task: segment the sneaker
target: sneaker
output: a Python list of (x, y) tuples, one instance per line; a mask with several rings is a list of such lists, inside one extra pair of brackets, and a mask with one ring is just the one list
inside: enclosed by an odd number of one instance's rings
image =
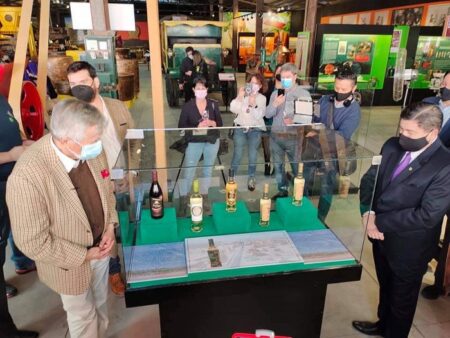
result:
[(265, 168), (264, 173), (265, 176), (270, 176), (271, 174), (271, 169), (270, 164), (265, 164)]
[(28, 267), (24, 268), (16, 268), (15, 270), (16, 274), (21, 275), (23, 275), (33, 271), (36, 271), (36, 267), (34, 263)]
[(113, 293), (119, 296), (124, 296), (125, 289), (125, 285), (121, 277), (120, 273), (116, 273), (109, 276), (109, 282)]
[(288, 192), (285, 190), (281, 190), (270, 199), (275, 200), (278, 198), (288, 197), (286, 196), (288, 196)]
[(18, 291), (17, 288), (12, 285), (8, 283), (5, 283), (6, 294), (7, 298), (11, 298), (17, 295)]
[(250, 191), (254, 191), (255, 189), (256, 181), (254, 177), (249, 177), (248, 182), (248, 190)]

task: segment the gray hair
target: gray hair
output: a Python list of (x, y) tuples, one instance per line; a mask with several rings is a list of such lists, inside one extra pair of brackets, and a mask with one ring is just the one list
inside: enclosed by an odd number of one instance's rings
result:
[(57, 103), (53, 108), (50, 126), (50, 130), (53, 137), (59, 140), (69, 138), (78, 142), (82, 142), (85, 136), (86, 129), (93, 126), (96, 126), (99, 133), (103, 133), (107, 121), (97, 108), (86, 102), (76, 99), (68, 99)]
[(292, 63), (286, 63), (281, 66), (280, 73), (283, 72), (290, 72), (294, 74), (296, 74), (298, 73), (298, 69), (296, 65)]
[(404, 120), (415, 120), (420, 127), (426, 131), (430, 131), (433, 129), (440, 129), (442, 125), (443, 119), (443, 114), (439, 107), (435, 105), (422, 102), (418, 102), (416, 103), (412, 103), (411, 105), (404, 108), (401, 113), (400, 118)]

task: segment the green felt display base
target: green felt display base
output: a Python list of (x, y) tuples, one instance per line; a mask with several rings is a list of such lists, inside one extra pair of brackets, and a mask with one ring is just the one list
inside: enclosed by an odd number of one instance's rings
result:
[(296, 206), (292, 204), (292, 197), (287, 197), (285, 198), (278, 198), (276, 201), (276, 208), (277, 214), (285, 229), (289, 231), (300, 230), (310, 230), (319, 228), (324, 226), (317, 217), (317, 210), (308, 198), (303, 198), (302, 205), (300, 206)]
[(149, 244), (173, 242), (178, 241), (177, 222), (176, 213), (175, 208), (164, 208), (164, 217), (160, 219), (155, 219), (151, 218), (149, 209), (144, 209), (142, 210), (140, 226), (139, 226), (136, 243), (137, 245), (144, 244)]
[(212, 209), (212, 213), (214, 224), (216, 228), (218, 235), (227, 234), (243, 233), (248, 232), (250, 228), (251, 220), (250, 214), (247, 207), (243, 201), (238, 201), (236, 207), (236, 212), (227, 212), (225, 202), (217, 203), (213, 203)]

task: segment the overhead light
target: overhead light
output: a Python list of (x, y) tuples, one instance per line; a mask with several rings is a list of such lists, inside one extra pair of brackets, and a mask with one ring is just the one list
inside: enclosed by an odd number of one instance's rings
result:
[(215, 16), (215, 14), (213, 12), (211, 16), (214, 18)]
[(272, 16), (273, 13), (270, 9), (268, 12), (268, 16)]

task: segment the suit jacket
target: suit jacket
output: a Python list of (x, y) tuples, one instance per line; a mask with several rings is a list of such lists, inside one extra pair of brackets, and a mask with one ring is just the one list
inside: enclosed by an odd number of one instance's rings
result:
[[(88, 289), (91, 278), (91, 270), (89, 262), (85, 261), (87, 250), (93, 243), (93, 237), (88, 219), (75, 189), (63, 165), (51, 145), (51, 135), (46, 135), (30, 147), (19, 159), (7, 183), (7, 202), (10, 214), (12, 230), (16, 244), (25, 255), (35, 260), (39, 277), (41, 281), (60, 294), (71, 295), (81, 294)], [(103, 152), (99, 157), (86, 161), (97, 184), (102, 203), (104, 213), (105, 225), (118, 222), (111, 182), (109, 177), (102, 177), (102, 171), (108, 168), (105, 154)]]
[[(129, 111), (123, 102), (119, 100), (106, 97), (102, 97), (113, 122), (120, 143), (123, 147), (127, 130), (135, 128), (135, 124), (133, 119)], [(140, 140), (130, 140), (130, 154), (129, 163), (130, 169), (139, 169), (140, 154), (139, 156)]]
[(389, 139), (384, 145), (381, 152), (382, 158), (378, 178), (375, 185), (375, 174), (378, 167), (372, 167), (362, 178), (360, 195), (362, 205), (370, 205), (374, 185), (375, 187), (372, 209), (377, 213), (375, 223), (380, 231), (384, 233), (385, 240), (380, 242), (392, 264), (400, 268), (409, 266), (413, 269), (414, 263), (428, 262), (432, 257), (438, 241), (443, 217), (450, 207), (450, 153), (438, 139), (422, 153), (402, 172), (391, 182), (392, 174), (405, 152), (400, 146), (397, 137)]

